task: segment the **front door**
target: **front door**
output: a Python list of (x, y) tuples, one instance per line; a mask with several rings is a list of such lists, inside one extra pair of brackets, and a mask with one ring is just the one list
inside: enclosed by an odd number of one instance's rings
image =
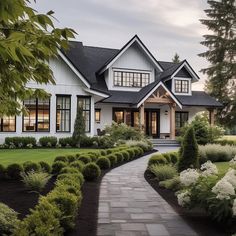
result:
[(145, 113), (145, 131), (146, 135), (151, 136), (153, 138), (159, 138), (160, 136), (160, 114), (159, 110), (146, 110)]

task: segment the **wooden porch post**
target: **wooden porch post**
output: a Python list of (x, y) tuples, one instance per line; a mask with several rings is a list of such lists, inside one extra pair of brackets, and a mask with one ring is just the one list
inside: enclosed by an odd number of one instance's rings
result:
[(175, 139), (175, 106), (177, 105), (173, 104), (170, 104), (170, 137), (171, 139)]
[(144, 104), (141, 104), (141, 106), (139, 108), (140, 121), (139, 119), (140, 123), (139, 124), (141, 132), (142, 131), (144, 131), (144, 113), (145, 115), (144, 110)]
[(209, 109), (209, 122), (211, 126), (213, 126), (215, 122), (215, 110), (213, 109)]

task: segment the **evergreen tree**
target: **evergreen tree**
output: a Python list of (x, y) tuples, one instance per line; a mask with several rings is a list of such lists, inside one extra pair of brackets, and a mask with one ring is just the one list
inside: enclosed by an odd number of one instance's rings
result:
[(194, 128), (190, 126), (185, 135), (181, 145), (181, 151), (179, 152), (180, 156), (179, 162), (178, 165), (178, 170), (181, 171), (182, 171), (189, 168), (197, 168), (198, 166), (198, 146), (195, 135)]
[(76, 119), (75, 119), (73, 135), (72, 137), (74, 142), (76, 145), (76, 146), (80, 147), (81, 138), (85, 135), (85, 120), (83, 114), (83, 110), (81, 106), (79, 106), (77, 112)]
[(46, 14), (39, 14), (34, 10), (28, 6), (31, 0), (1, 0), (0, 3), (0, 117), (7, 115), (15, 115), (25, 111), (22, 101), (30, 97), (49, 97), (48, 93), (41, 89), (32, 89), (27, 87), (26, 84), (31, 81), (41, 84), (54, 83), (53, 75), (48, 63), (49, 59), (57, 56), (59, 47), (67, 48), (68, 38), (73, 37), (74, 31), (67, 28), (63, 29), (55, 28), (52, 21), (54, 12), (50, 11)]
[(172, 60), (172, 62), (176, 63), (180, 63), (180, 58), (178, 54), (176, 52)]
[(208, 29), (212, 33), (204, 36), (204, 41), (200, 43), (209, 49), (205, 52), (198, 55), (204, 57), (210, 62), (210, 67), (202, 69), (202, 72), (206, 74), (208, 77), (206, 84), (206, 88), (209, 94), (218, 99), (224, 106), (223, 108), (218, 110), (217, 119), (221, 124), (230, 127), (236, 123), (236, 4), (235, 0), (218, 0), (220, 1), (207, 0), (210, 8), (205, 10), (205, 12), (208, 18), (200, 20)]

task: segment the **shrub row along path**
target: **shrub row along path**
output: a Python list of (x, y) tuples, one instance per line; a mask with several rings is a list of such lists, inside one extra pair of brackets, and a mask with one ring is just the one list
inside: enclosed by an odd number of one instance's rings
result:
[[(98, 220), (97, 236), (103, 235), (116, 236), (167, 236), (171, 235), (180, 236), (190, 236), (197, 235), (194, 231), (172, 208), (146, 181), (144, 178), (144, 174), (150, 154), (112, 170), (106, 174), (103, 178), (100, 189)], [(174, 148), (168, 147), (159, 148), (159, 152), (164, 152), (174, 150)]]

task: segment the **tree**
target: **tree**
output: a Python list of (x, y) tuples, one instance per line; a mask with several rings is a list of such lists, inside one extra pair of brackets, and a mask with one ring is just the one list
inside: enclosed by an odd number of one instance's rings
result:
[(16, 115), (26, 111), (22, 105), (22, 101), (30, 97), (37, 97), (44, 98), (50, 95), (41, 89), (33, 89), (27, 88), (27, 83), (31, 81), (41, 84), (54, 83), (53, 74), (48, 64), (50, 58), (57, 56), (59, 48), (66, 48), (68, 45), (68, 38), (73, 37), (75, 32), (71, 29), (67, 28), (61, 29), (55, 28), (52, 21), (54, 12), (50, 11), (46, 14), (39, 14), (27, 5), (31, 0), (12, 0), (10, 1), (0, 1), (0, 117), (11, 115)]
[(208, 93), (220, 101), (225, 106), (218, 110), (217, 117), (218, 122), (229, 127), (233, 126), (236, 122), (236, 52), (236, 7), (235, 0), (218, 0), (220, 1), (207, 0), (210, 8), (205, 10), (205, 12), (208, 18), (199, 20), (211, 31), (211, 34), (204, 35), (204, 41), (200, 43), (209, 49), (205, 52), (198, 55), (204, 57), (210, 62), (209, 67), (200, 70), (208, 76), (206, 87)]
[(185, 135), (181, 145), (180, 157), (178, 165), (178, 170), (181, 171), (182, 171), (189, 168), (197, 168), (198, 166), (198, 145), (196, 140), (194, 128), (191, 126), (190, 126)]
[(83, 110), (81, 106), (78, 107), (78, 108), (76, 117), (74, 125), (74, 129), (73, 136), (72, 135), (73, 140), (78, 147), (80, 147), (81, 138), (85, 135), (85, 120), (83, 114)]
[(180, 63), (180, 58), (178, 54), (176, 52), (172, 60), (172, 62), (176, 63)]

